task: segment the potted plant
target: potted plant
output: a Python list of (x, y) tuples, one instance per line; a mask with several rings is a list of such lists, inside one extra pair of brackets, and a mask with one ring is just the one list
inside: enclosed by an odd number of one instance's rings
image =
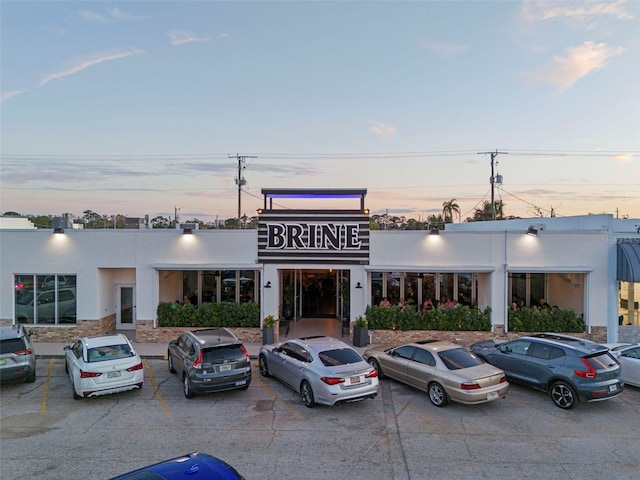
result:
[(275, 319), (273, 315), (269, 315), (263, 319), (262, 328), (263, 345), (272, 344), (275, 342)]
[(362, 316), (358, 316), (354, 324), (353, 339), (353, 345), (359, 347), (364, 347), (368, 345), (369, 341), (368, 321), (366, 317), (361, 315)]

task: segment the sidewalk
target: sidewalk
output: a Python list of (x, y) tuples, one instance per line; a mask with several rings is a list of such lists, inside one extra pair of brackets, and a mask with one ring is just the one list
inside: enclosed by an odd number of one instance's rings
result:
[[(165, 358), (166, 356), (168, 345), (164, 343), (140, 343), (132, 342), (134, 348), (139, 355), (144, 358)], [(49, 358), (64, 357), (64, 347), (68, 344), (60, 343), (42, 343), (34, 342), (33, 345), (37, 358)], [(257, 359), (262, 343), (245, 343), (244, 345), (252, 359)], [(373, 345), (365, 347), (357, 347), (350, 345), (361, 354), (367, 349), (372, 347)]]

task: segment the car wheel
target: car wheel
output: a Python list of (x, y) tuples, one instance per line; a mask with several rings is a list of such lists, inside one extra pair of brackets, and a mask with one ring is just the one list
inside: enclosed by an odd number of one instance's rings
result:
[(264, 377), (269, 377), (270, 375), (266, 358), (264, 355), (260, 355), (259, 358), (259, 368), (260, 374)]
[(447, 405), (449, 401), (448, 396), (443, 387), (438, 383), (434, 382), (429, 385), (428, 390), (429, 397), (431, 401), (435, 406), (439, 407), (443, 407)]
[(184, 396), (188, 399), (190, 399), (194, 397), (194, 395), (191, 389), (189, 376), (185, 373), (183, 375), (183, 390)]
[(573, 409), (579, 402), (579, 398), (574, 388), (569, 384), (563, 381), (557, 381), (550, 387), (549, 394), (555, 405), (563, 409)]
[(31, 383), (35, 382), (36, 378), (36, 376), (35, 369), (25, 380), (26, 383)]
[(385, 376), (382, 370), (380, 365), (376, 359), (372, 358), (371, 357), (368, 361), (368, 362), (372, 367), (376, 369), (379, 378), (384, 378)]
[(313, 390), (310, 384), (306, 380), (302, 382), (300, 390), (301, 398), (304, 405), (309, 408), (313, 408), (315, 405), (314, 395)]
[(168, 366), (169, 372), (173, 374), (177, 372), (176, 371), (173, 365), (172, 357), (170, 353), (168, 351)]

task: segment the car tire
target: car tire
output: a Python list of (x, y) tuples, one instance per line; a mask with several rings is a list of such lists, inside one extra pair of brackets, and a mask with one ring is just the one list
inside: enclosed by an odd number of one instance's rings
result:
[(65, 361), (65, 373), (67, 374), (69, 373), (68, 364), (66, 360)]
[(266, 357), (264, 355), (260, 355), (259, 358), (259, 368), (260, 374), (264, 377), (268, 377), (271, 375), (270, 374)]
[(368, 363), (377, 371), (379, 379), (385, 378), (385, 376), (379, 363), (376, 359), (372, 358), (371, 357), (368, 361)]
[(75, 386), (72, 382), (72, 385), (73, 399), (76, 400), (83, 398), (82, 396), (78, 395), (75, 389)]
[(566, 410), (575, 408), (579, 402), (579, 398), (574, 388), (569, 383), (562, 381), (557, 381), (550, 386), (549, 393), (550, 397), (556, 406)]
[(176, 372), (175, 368), (174, 368), (171, 354), (169, 351), (167, 355), (168, 361), (168, 369), (170, 373), (175, 374)]
[(447, 405), (449, 401), (448, 395), (442, 386), (438, 382), (434, 382), (429, 385), (428, 390), (429, 398), (433, 405), (439, 407), (443, 407)]
[(35, 382), (36, 378), (36, 376), (35, 369), (27, 378), (26, 376), (25, 382), (27, 383), (31, 383)]
[(300, 389), (301, 398), (302, 402), (306, 407), (311, 408), (315, 407), (315, 402), (313, 390), (309, 382), (305, 380), (302, 383)]
[(194, 394), (191, 388), (189, 376), (185, 373), (183, 375), (183, 390), (184, 396), (188, 399), (194, 398)]

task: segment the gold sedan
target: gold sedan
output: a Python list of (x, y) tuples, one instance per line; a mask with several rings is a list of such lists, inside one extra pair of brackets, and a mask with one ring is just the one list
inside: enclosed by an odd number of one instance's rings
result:
[(477, 404), (491, 401), (506, 396), (509, 386), (503, 371), (485, 362), (464, 347), (450, 342), (431, 340), (426, 340), (392, 347), (377, 347), (366, 350), (363, 356), (377, 371), (380, 378), (389, 377), (407, 384), (428, 393), (431, 401), (436, 407), (444, 407), (450, 401), (466, 404)]

